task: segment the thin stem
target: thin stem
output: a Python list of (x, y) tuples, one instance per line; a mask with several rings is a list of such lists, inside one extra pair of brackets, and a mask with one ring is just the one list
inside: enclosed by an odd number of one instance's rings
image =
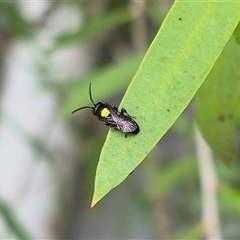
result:
[(214, 169), (213, 161), (211, 151), (206, 143), (200, 134), (196, 126), (196, 145), (199, 167), (201, 184), (202, 196), (203, 207), (202, 211), (203, 225), (206, 235), (206, 239), (221, 239), (221, 230), (218, 210), (217, 201), (217, 182), (216, 175)]

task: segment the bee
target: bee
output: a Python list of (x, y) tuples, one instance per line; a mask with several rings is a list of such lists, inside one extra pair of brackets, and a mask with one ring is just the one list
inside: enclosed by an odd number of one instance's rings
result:
[(90, 99), (93, 104), (93, 106), (86, 106), (75, 109), (72, 113), (72, 114), (80, 110), (88, 108), (92, 109), (93, 115), (95, 115), (100, 121), (104, 122), (106, 126), (113, 129), (121, 131), (125, 134), (125, 138), (129, 134), (137, 134), (141, 131), (140, 130), (139, 126), (134, 119), (134, 117), (130, 116), (125, 108), (122, 108), (120, 112), (117, 107), (114, 107), (107, 103), (103, 104), (105, 103), (100, 102), (96, 103), (93, 101), (91, 89), (91, 82), (89, 85), (89, 95)]

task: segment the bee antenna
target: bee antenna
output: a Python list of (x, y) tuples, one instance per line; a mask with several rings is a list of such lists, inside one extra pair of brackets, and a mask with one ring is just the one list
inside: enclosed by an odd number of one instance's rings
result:
[(94, 106), (96, 105), (94, 101), (93, 100), (91, 90), (91, 82), (89, 85), (89, 93), (90, 99)]
[(82, 107), (81, 107), (77, 109), (76, 108), (73, 112), (72, 110), (72, 114), (80, 110), (88, 108), (92, 109), (92, 107), (86, 106)]

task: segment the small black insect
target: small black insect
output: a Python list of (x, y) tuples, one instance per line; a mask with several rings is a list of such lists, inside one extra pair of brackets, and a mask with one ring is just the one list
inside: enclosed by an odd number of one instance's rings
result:
[(91, 90), (91, 82), (89, 85), (89, 93), (90, 99), (93, 104), (93, 107), (87, 106), (81, 107), (73, 111), (72, 114), (80, 110), (87, 108), (89, 108), (93, 110), (93, 114), (101, 121), (105, 123), (105, 125), (113, 129), (122, 131), (125, 135), (126, 138), (128, 134), (137, 134), (141, 131), (138, 125), (132, 116), (131, 116), (127, 113), (126, 109), (122, 108), (120, 112), (119, 112), (117, 107), (114, 107), (107, 103), (98, 102), (97, 104), (94, 102), (92, 97)]

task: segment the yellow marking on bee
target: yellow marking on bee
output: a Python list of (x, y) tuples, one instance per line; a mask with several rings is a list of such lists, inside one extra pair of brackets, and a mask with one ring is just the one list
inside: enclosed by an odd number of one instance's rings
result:
[(102, 109), (101, 113), (101, 117), (108, 117), (109, 113), (110, 115), (110, 110), (109, 112), (108, 108), (103, 108), (105, 109)]

